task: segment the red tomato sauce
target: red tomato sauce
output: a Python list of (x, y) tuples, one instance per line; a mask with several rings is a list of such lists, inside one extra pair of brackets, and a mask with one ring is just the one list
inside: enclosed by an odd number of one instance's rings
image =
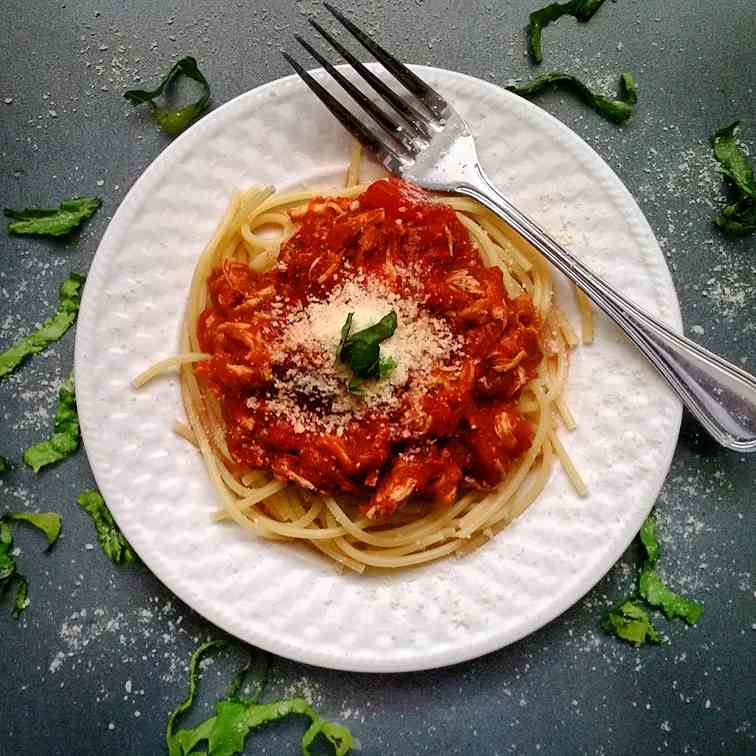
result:
[[(363, 496), (363, 510), (369, 517), (390, 515), (411, 496), (449, 506), (465, 491), (492, 489), (531, 445), (534, 429), (515, 407), (522, 389), (534, 376), (543, 356), (538, 314), (526, 293), (511, 301), (506, 295), (501, 269), (484, 266), (465, 229), (449, 206), (432, 201), (422, 190), (394, 178), (373, 182), (359, 198), (319, 198), (291, 216), (300, 228), (281, 248), (277, 268), (261, 274), (241, 262), (227, 262), (213, 271), (208, 282), (211, 303), (198, 320), (199, 346), (213, 357), (193, 367), (220, 402), (226, 426), (226, 441), (233, 460), (242, 468), (270, 468), (277, 477), (323, 493)], [(443, 319), (462, 344), (454, 370), (435, 368), (428, 389), (420, 396), (407, 392), (391, 410), (370, 412), (350, 421), (339, 435), (314, 429), (297, 430), (290, 419), (266, 409), (266, 394), (277, 369), (271, 347), (284, 328), (287, 311), (326, 297), (356, 274), (377, 279), (394, 293), (413, 299), (434, 316)]]

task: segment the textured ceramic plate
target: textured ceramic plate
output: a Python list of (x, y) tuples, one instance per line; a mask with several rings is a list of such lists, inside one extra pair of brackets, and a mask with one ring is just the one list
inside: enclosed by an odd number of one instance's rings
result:
[[(136, 393), (128, 382), (149, 364), (176, 352), (180, 320), (193, 266), (235, 187), (273, 183), (281, 190), (303, 185), (340, 185), (350, 144), (342, 129), (297, 79), (290, 77), (260, 87), (213, 111), (168, 147), (133, 186), (103, 237), (86, 285), (76, 340), (77, 393), (84, 439), (95, 477), (118, 523), (150, 569), (187, 604), (230, 633), (277, 654), (316, 665), (358, 671), (419, 670), (463, 661), (514, 642), (558, 616), (590, 589), (622, 554), (651, 508), (667, 472), (679, 429), (681, 406), (659, 378), (613, 326), (599, 316), (595, 344), (575, 351), (570, 371), (568, 399), (580, 427), (563, 438), (591, 491), (582, 501), (572, 491), (562, 471), (556, 468), (543, 494), (521, 519), (474, 554), (391, 575), (339, 574), (305, 549), (258, 540), (232, 525), (210, 522), (216, 502), (199, 455), (169, 430), (173, 419), (183, 417), (176, 377), (167, 377)], [(535, 106), (491, 84), (453, 72), (418, 67), (418, 71), (451, 100), (476, 134), (483, 164), (500, 187), (611, 282), (676, 329), (682, 327), (675, 292), (659, 246), (636, 203), (607, 165), (569, 129)], [(572, 292), (560, 281), (560, 303), (572, 310)]]

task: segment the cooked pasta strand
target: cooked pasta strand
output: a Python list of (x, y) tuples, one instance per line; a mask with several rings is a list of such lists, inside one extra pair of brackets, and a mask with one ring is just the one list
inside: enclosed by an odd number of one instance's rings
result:
[(137, 389), (140, 388), (158, 376), (172, 371), (182, 365), (209, 359), (211, 356), (203, 353), (187, 353), (168, 358), (153, 364), (147, 369), (132, 380), (132, 386)]

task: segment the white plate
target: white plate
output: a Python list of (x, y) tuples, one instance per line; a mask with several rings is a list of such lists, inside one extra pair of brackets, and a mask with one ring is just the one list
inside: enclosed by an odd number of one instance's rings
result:
[[(571, 366), (568, 399), (580, 427), (563, 439), (591, 489), (588, 499), (577, 498), (558, 468), (541, 497), (520, 520), (474, 554), (391, 575), (338, 574), (304, 549), (257, 540), (234, 525), (209, 522), (217, 503), (198, 454), (170, 431), (172, 419), (183, 416), (176, 378), (166, 378), (136, 393), (128, 381), (155, 360), (174, 354), (187, 288), (197, 258), (235, 187), (273, 183), (280, 189), (312, 183), (339, 185), (347, 160), (349, 141), (342, 129), (298, 79), (290, 76), (247, 93), (212, 112), (168, 147), (142, 175), (122, 203), (101, 242), (86, 284), (76, 338), (77, 397), (84, 439), (96, 480), (119, 525), (150, 569), (185, 602), (219, 626), (250, 643), (292, 659), (336, 669), (379, 672), (416, 670), (451, 664), (492, 651), (525, 636), (559, 615), (590, 589), (622, 554), (654, 503), (670, 463), (680, 425), (681, 405), (643, 359), (605, 319), (598, 317), (595, 345), (575, 351)], [(663, 255), (637, 204), (607, 165), (569, 129), (536, 106), (489, 83), (449, 71), (420, 67), (416, 71), (449, 98), (475, 131), (483, 164), (501, 188), (617, 287), (675, 328), (682, 328), (677, 301)], [(560, 303), (572, 309), (572, 292), (562, 285)]]

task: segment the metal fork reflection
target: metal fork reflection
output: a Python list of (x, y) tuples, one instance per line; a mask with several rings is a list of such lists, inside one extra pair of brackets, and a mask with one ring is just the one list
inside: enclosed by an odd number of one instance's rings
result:
[(324, 6), (349, 31), (414, 98), (414, 102), (397, 94), (317, 22), (309, 21), (314, 28), (376, 93), (390, 110), (375, 103), (300, 35), (295, 38), (375, 123), (369, 127), (287, 53), (283, 54), (299, 76), (345, 128), (381, 161), (387, 170), (426, 189), (461, 194), (478, 200), (531, 243), (547, 260), (582, 289), (598, 307), (619, 326), (675, 390), (690, 411), (722, 446), (741, 452), (756, 452), (756, 378), (667, 327), (601, 279), (510, 201), (494, 186), (481, 167), (471, 130), (447, 100), (330, 4)]

